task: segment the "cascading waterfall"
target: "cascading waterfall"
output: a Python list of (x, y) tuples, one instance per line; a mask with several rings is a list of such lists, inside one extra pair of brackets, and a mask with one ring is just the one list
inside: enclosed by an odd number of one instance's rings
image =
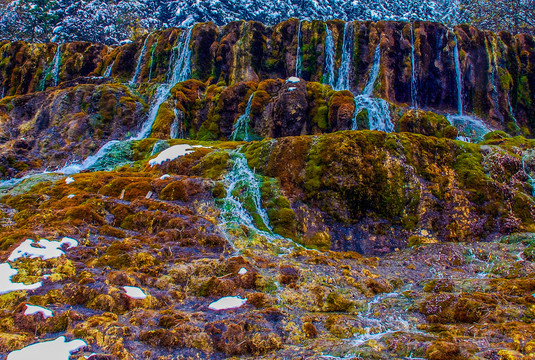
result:
[(53, 82), (54, 86), (57, 86), (59, 81), (59, 72), (61, 57), (61, 44), (58, 44), (57, 48), (56, 53), (53, 60), (54, 65), (52, 71)]
[(250, 141), (248, 132), (249, 128), (252, 100), (254, 96), (254, 92), (250, 97), (247, 104), (244, 114), (238, 117), (238, 118), (234, 124), (233, 129), (231, 136), (232, 140), (235, 141), (239, 140), (246, 141)]
[(455, 68), (456, 72), (457, 96), (458, 103), (457, 101), (458, 109), (458, 115), (461, 116), (463, 115), (462, 91), (462, 80), (461, 67), (458, 47), (458, 43), (456, 34), (454, 34), (455, 47), (454, 48)]
[(146, 51), (146, 47), (150, 34), (145, 38), (145, 40), (143, 46), (137, 60), (135, 71), (130, 81), (129, 82), (130, 86), (136, 84), (139, 73), (141, 69), (142, 61), (144, 55)]
[(352, 130), (358, 130), (357, 118), (359, 113), (364, 110), (367, 110), (370, 130), (377, 130), (387, 132), (394, 132), (394, 126), (391, 120), (389, 105), (386, 101), (382, 99), (372, 98), (372, 95), (375, 83), (379, 75), (381, 54), (379, 43), (375, 49), (374, 62), (370, 71), (370, 76), (368, 82), (360, 95), (355, 96), (355, 109), (353, 117), (352, 126)]
[(325, 25), (326, 30), (325, 49), (325, 58), (324, 73), (323, 75), (324, 79), (324, 83), (334, 87), (335, 77), (335, 72), (334, 68), (335, 62), (335, 54), (334, 41), (332, 33), (329, 29), (326, 23)]
[(266, 250), (270, 250), (280, 255), (284, 253), (290, 253), (293, 249), (302, 247), (292, 240), (281, 236), (273, 232), (267, 212), (262, 206), (261, 180), (249, 166), (245, 155), (240, 152), (241, 148), (234, 150), (227, 150), (232, 166), (223, 179), (226, 191), (226, 197), (217, 201), (220, 209), (220, 221), (225, 231), (227, 239), (233, 238), (232, 244), (239, 248), (251, 245), (249, 236), (264, 238), (267, 242), (261, 241), (257, 244)]
[(156, 91), (156, 99), (150, 108), (148, 117), (138, 134), (125, 141), (111, 140), (101, 147), (97, 153), (89, 157), (80, 164), (69, 164), (57, 171), (66, 174), (71, 174), (90, 169), (109, 169), (128, 162), (131, 149), (131, 142), (135, 140), (140, 140), (148, 136), (161, 105), (168, 98), (171, 88), (181, 81), (185, 81), (190, 76), (190, 64), (191, 52), (189, 48), (191, 37), (192, 26), (183, 32), (176, 50), (178, 54), (170, 65), (170, 77), (166, 83), (160, 85)]
[(114, 58), (114, 60), (106, 69), (103, 75), (103, 77), (110, 77), (112, 72), (112, 70), (116, 60)]
[(159, 86), (155, 93), (156, 97), (151, 106), (148, 117), (137, 135), (132, 138), (134, 140), (139, 140), (147, 137), (150, 133), (153, 124), (157, 116), (160, 107), (168, 98), (170, 90), (179, 82), (187, 80), (191, 72), (190, 64), (191, 54), (190, 46), (192, 27), (189, 27), (182, 33), (179, 44), (175, 47), (177, 56), (175, 56), (168, 72), (171, 75), (167, 81)]
[(272, 231), (267, 213), (261, 206), (261, 198), (260, 183), (253, 171), (249, 167), (246, 159), (239, 149), (229, 152), (230, 158), (233, 164), (232, 167), (225, 176), (223, 180), (226, 185), (227, 195), (222, 201), (221, 212), (221, 217), (227, 227), (238, 226), (245, 226), (257, 233), (267, 236), (272, 236)]
[(93, 155), (88, 157), (80, 164), (75, 163), (69, 164), (57, 171), (59, 172), (68, 175), (79, 173), (79, 172), (89, 170), (109, 170), (118, 166), (126, 164), (131, 155), (131, 143), (128, 141), (113, 140), (108, 142), (98, 150), (98, 152)]
[(463, 115), (462, 88), (462, 76), (457, 37), (454, 32), (454, 40), (455, 44), (454, 51), (456, 78), (457, 87), (458, 115), (451, 115), (447, 116), (448, 122), (458, 129), (459, 133), (457, 140), (468, 142), (478, 142), (484, 140), (484, 135), (492, 131), (482, 120), (473, 116)]
[(295, 76), (299, 78), (301, 77), (302, 66), (301, 51), (301, 31), (302, 23), (303, 22), (299, 21), (298, 33), (297, 38), (297, 42), (296, 61), (295, 72)]
[(350, 82), (351, 66), (353, 47), (353, 26), (352, 22), (346, 22), (344, 28), (343, 49), (340, 68), (339, 69), (337, 82), (334, 89), (338, 91), (343, 90), (350, 90)]
[(411, 99), (414, 110), (418, 108), (417, 99), (417, 92), (416, 75), (415, 46), (413, 22), (410, 22), (411, 40)]

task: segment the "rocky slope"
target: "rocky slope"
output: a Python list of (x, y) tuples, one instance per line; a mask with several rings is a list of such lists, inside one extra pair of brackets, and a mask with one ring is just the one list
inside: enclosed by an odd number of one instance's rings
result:
[[(118, 47), (78, 42), (60, 45), (2, 42), (0, 76), (5, 95), (0, 102), (0, 249), (2, 260), (0, 277), (0, 353), (7, 354), (35, 342), (56, 339), (61, 335), (87, 343), (74, 357), (96, 359), (240, 358), (383, 359), (520, 359), (534, 357), (535, 169), (534, 110), (535, 39), (527, 35), (494, 34), (465, 26), (448, 29), (435, 23), (303, 21), (292, 19), (271, 27), (255, 22), (234, 22), (222, 27), (209, 23), (153, 33), (137, 42)], [(48, 258), (15, 256), (28, 239), (62, 240), (75, 245)], [(248, 301), (234, 310), (213, 310), (213, 302), (225, 296), (237, 296)], [(53, 316), (24, 314), (30, 304), (53, 310)], [(125, 286), (138, 287), (144, 296), (132, 296)], [(39, 244), (25, 251), (46, 251)]]

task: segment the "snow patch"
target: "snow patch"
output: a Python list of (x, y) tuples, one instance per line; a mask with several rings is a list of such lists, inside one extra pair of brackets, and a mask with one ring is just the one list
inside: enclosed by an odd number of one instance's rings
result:
[(42, 314), (45, 319), (52, 317), (53, 317), (53, 311), (49, 309), (39, 306), (26, 304), (26, 309), (24, 313), (25, 316), (33, 315), (38, 313)]
[(70, 200), (71, 199), (75, 197), (75, 194), (71, 194), (67, 196)]
[(247, 301), (247, 299), (243, 299), (237, 296), (235, 297), (224, 297), (214, 302), (209, 305), (209, 308), (213, 310), (225, 310), (238, 308), (244, 305)]
[(126, 295), (131, 298), (141, 300), (146, 298), (147, 296), (141, 289), (137, 287), (127, 286), (123, 286), (124, 290), (126, 291)]
[(170, 176), (169, 174), (166, 174), (162, 176), (161, 175), (160, 180), (164, 180), (171, 177)]
[(78, 246), (78, 242), (74, 239), (65, 237), (60, 241), (50, 241), (46, 239), (42, 239), (37, 243), (30, 239), (26, 240), (14, 250), (7, 260), (13, 262), (14, 261), (22, 257), (36, 258), (38, 257), (44, 260), (60, 257), (66, 253), (61, 248), (65, 245), (69, 248)]
[(34, 283), (35, 284), (26, 285), (22, 283), (14, 283), (10, 280), (14, 275), (18, 274), (18, 270), (11, 268), (11, 265), (7, 263), (0, 263), (0, 294), (5, 294), (13, 291), (24, 290), (34, 290), (42, 286), (42, 282)]
[(74, 178), (70, 177), (67, 177), (65, 180), (65, 182), (66, 184), (70, 184), (74, 182), (75, 182)]
[(295, 91), (296, 89), (296, 87), (292, 87), (288, 88), (288, 91)]
[(61, 336), (54, 340), (41, 342), (30, 345), (22, 349), (11, 352), (7, 357), (7, 360), (26, 360), (30, 359), (51, 360), (68, 360), (73, 352), (87, 346), (86, 342), (78, 339), (71, 341), (66, 341), (65, 336)]
[(203, 146), (197, 145), (179, 144), (181, 145), (176, 145), (169, 148), (163, 151), (155, 158), (149, 161), (149, 165), (153, 166), (156, 165), (160, 165), (163, 163), (194, 152), (196, 148), (203, 148)]
[(291, 83), (295, 84), (300, 82), (301, 80), (300, 78), (296, 77), (291, 77), (286, 80), (287, 83)]
[(243, 267), (239, 270), (238, 274), (241, 275), (245, 275), (247, 273), (247, 269)]

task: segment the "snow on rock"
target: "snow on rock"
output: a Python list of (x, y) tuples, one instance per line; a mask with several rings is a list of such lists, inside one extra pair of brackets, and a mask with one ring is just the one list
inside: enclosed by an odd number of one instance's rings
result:
[(7, 261), (14, 261), (22, 257), (36, 258), (38, 257), (44, 260), (60, 257), (66, 253), (61, 249), (64, 244), (69, 248), (78, 246), (78, 242), (74, 239), (65, 237), (60, 241), (50, 241), (46, 239), (42, 239), (36, 243), (30, 239), (26, 240), (15, 249), (9, 257)]
[(291, 77), (286, 80), (287, 83), (294, 83), (292, 84), (299, 83), (301, 81), (300, 78), (296, 77)]
[(71, 199), (75, 197), (75, 194), (71, 194), (67, 196), (70, 200)]
[(131, 286), (123, 286), (124, 290), (126, 291), (126, 295), (131, 298), (141, 300), (146, 298), (147, 296), (140, 288)]
[(65, 180), (65, 182), (66, 184), (70, 184), (74, 182), (75, 182), (74, 178), (70, 177), (67, 177)]
[(66, 341), (65, 336), (61, 336), (54, 340), (35, 343), (22, 349), (11, 352), (7, 357), (7, 360), (27, 360), (31, 359), (48, 360), (68, 360), (73, 352), (87, 346), (86, 342), (78, 339), (71, 341)]
[[(50, 25), (54, 31), (42, 31), (38, 35), (41, 42), (53, 38), (58, 42), (78, 40), (111, 44), (127, 44), (132, 33), (133, 22), (142, 29), (155, 29), (171, 27), (186, 27), (198, 22), (207, 22), (212, 21), (218, 25), (225, 25), (234, 20), (253, 20), (272, 25), (295, 16), (302, 20), (326, 20), (330, 19), (353, 20), (396, 20), (400, 21), (415, 20), (425, 20), (446, 23), (464, 23), (473, 16), (471, 12), (462, 11), (459, 0), (422, 1), (406, 0), (371, 0), (367, 1), (345, 0), (315, 0), (311, 1), (295, 0), (282, 1), (278, 0), (253, 1), (247, 0), (222, 1), (218, 0), (170, 0), (100, 1), (53, 1), (55, 7), (59, 8), (54, 12), (55, 20)], [(25, 8), (26, 1), (10, 0), (0, 14), (0, 37), (10, 39), (24, 37), (29, 41), (29, 35), (21, 33), (20, 29), (37, 26), (42, 29), (44, 25), (40, 23), (39, 12), (28, 14)], [(131, 21), (123, 21), (126, 17)]]
[(170, 176), (169, 174), (166, 174), (162, 176), (161, 175), (160, 180), (164, 180), (171, 177)]
[(237, 296), (235, 297), (224, 297), (214, 302), (209, 305), (209, 308), (213, 310), (225, 310), (238, 308), (244, 305), (247, 301), (247, 299), (243, 299)]
[(42, 314), (45, 319), (52, 317), (53, 317), (53, 311), (49, 309), (39, 306), (26, 304), (26, 309), (24, 313), (25, 316), (33, 315), (38, 313)]
[(239, 270), (238, 274), (241, 275), (245, 275), (247, 273), (247, 269), (243, 267)]
[(296, 89), (296, 87), (292, 87), (288, 88), (288, 91), (295, 91)]
[(0, 294), (5, 294), (13, 291), (26, 290), (34, 290), (42, 286), (42, 282), (34, 283), (35, 284), (26, 285), (22, 283), (13, 283), (11, 280), (12, 277), (18, 273), (18, 270), (11, 268), (11, 265), (8, 263), (0, 263)]
[(160, 165), (163, 163), (191, 153), (195, 151), (195, 148), (201, 148), (204, 146), (197, 145), (179, 144), (181, 145), (176, 145), (169, 148), (165, 150), (158, 154), (156, 158), (150, 160), (149, 163), (152, 166), (156, 165)]

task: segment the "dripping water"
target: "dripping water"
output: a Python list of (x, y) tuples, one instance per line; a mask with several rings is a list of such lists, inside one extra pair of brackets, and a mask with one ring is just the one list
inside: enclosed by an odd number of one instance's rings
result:
[(151, 81), (152, 77), (153, 68), (154, 54), (156, 48), (161, 36), (160, 36), (152, 47), (150, 60), (149, 67), (149, 77), (148, 81)]
[(503, 117), (499, 110), (499, 95), (497, 83), (498, 69), (497, 49), (496, 39), (492, 38), (490, 42), (489, 66), (490, 68), (490, 82), (492, 90), (492, 99), (496, 112), (500, 117), (503, 122)]
[(335, 76), (334, 67), (334, 63), (335, 53), (333, 36), (326, 23), (325, 26), (326, 30), (325, 49), (325, 55), (324, 78), (324, 83), (334, 87)]
[(175, 108), (173, 109), (175, 117), (171, 126), (170, 133), (170, 138), (174, 139), (185, 138), (184, 119), (184, 115), (182, 111)]
[(53, 81), (53, 86), (57, 86), (58, 85), (59, 77), (59, 72), (61, 57), (61, 46), (62, 45), (58, 44), (55, 56), (54, 55), (53, 63), (54, 63), (52, 71)]
[(413, 108), (416, 109), (418, 108), (417, 99), (416, 75), (415, 54), (415, 48), (414, 31), (413, 24), (414, 23), (410, 22), (411, 40), (411, 97)]
[(510, 96), (510, 92), (508, 92), (507, 96), (507, 100), (510, 114), (513, 119), (515, 125), (518, 127), (518, 125), (516, 117), (514, 113), (514, 111), (511, 102)]
[(147, 35), (140, 53), (138, 57), (136, 66), (135, 71), (129, 83), (131, 85), (132, 85), (136, 84), (139, 73), (141, 69), (142, 60), (146, 50), (146, 46), (150, 35)]
[(254, 92), (250, 97), (246, 106), (245, 113), (238, 117), (233, 127), (233, 130), (231, 136), (232, 140), (235, 141), (239, 140), (246, 141), (250, 141), (248, 132), (250, 120), (250, 116), (253, 96), (254, 96)]
[(492, 131), (482, 120), (476, 117), (463, 114), (462, 89), (462, 75), (458, 44), (457, 35), (453, 32), (455, 45), (454, 49), (455, 67), (456, 75), (458, 111), (458, 115), (449, 115), (447, 118), (451, 125), (457, 128), (459, 133), (457, 140), (468, 142), (479, 142), (483, 140), (485, 135), (491, 131)]
[(460, 59), (459, 54), (457, 37), (455, 33), (454, 32), (454, 37), (455, 45), (454, 49), (455, 67), (456, 73), (457, 95), (458, 115), (462, 116), (463, 114), (462, 91), (462, 79)]
[(344, 28), (343, 49), (340, 68), (338, 72), (338, 79), (334, 90), (349, 90), (350, 86), (350, 80), (351, 66), (353, 46), (353, 27), (351, 22), (346, 22)]
[(302, 23), (303, 22), (299, 21), (298, 31), (297, 40), (296, 62), (295, 71), (295, 76), (299, 78), (301, 77), (302, 68), (301, 49), (301, 33)]
[(106, 77), (110, 77), (112, 72), (112, 70), (116, 60), (114, 58), (114, 60), (106, 69), (103, 76)]
[(372, 95), (376, 80), (377, 80), (379, 74), (380, 68), (381, 53), (380, 49), (380, 45), (378, 44), (375, 51), (374, 56), (374, 62), (371, 69), (370, 74), (369, 80), (367, 84), (362, 92), (362, 95), (368, 96)]

